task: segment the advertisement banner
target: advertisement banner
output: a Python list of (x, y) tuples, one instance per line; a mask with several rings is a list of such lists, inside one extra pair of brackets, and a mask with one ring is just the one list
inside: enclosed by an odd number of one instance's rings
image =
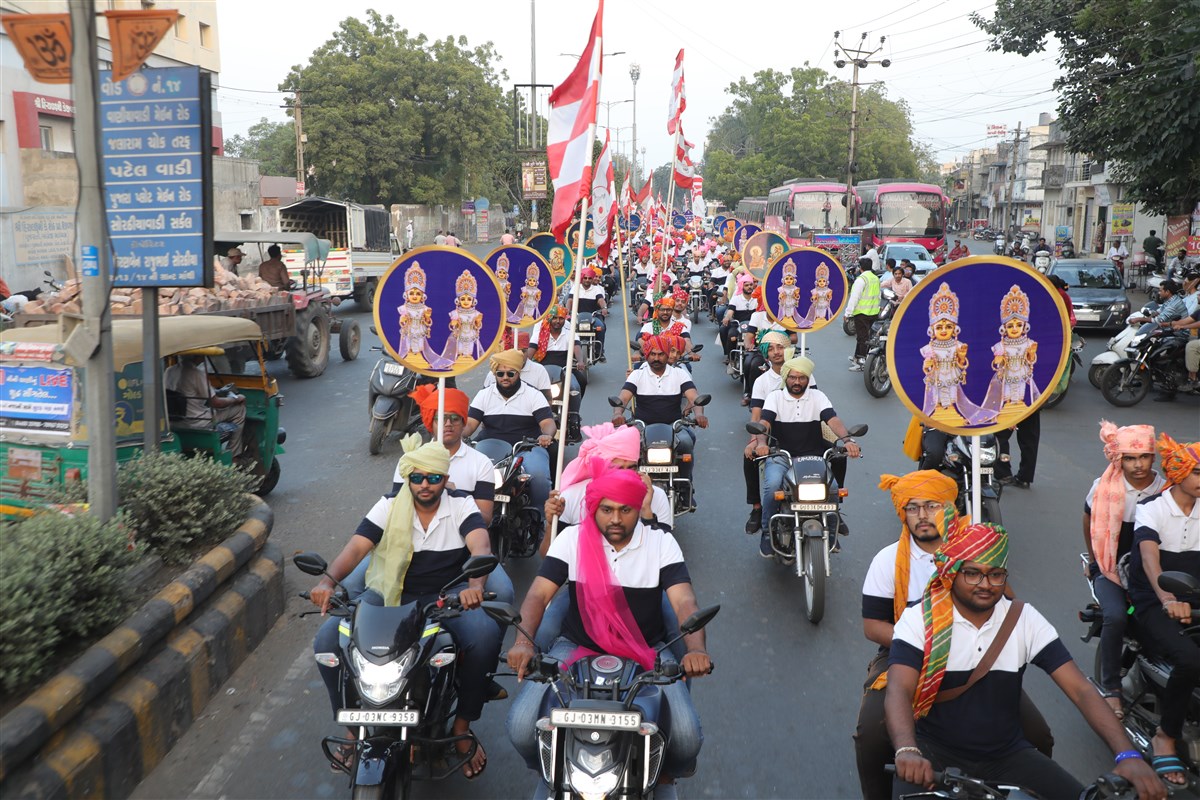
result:
[(0, 430), (70, 435), (74, 399), (73, 370), (43, 367), (5, 366), (0, 368)]
[(546, 199), (548, 194), (548, 173), (546, 161), (528, 161), (522, 163), (522, 192), (524, 200), (539, 200)]
[(1168, 216), (1165, 238), (1165, 251), (1169, 259), (1186, 247), (1187, 239), (1190, 232), (1190, 220), (1188, 216)]
[(489, 212), (486, 208), (476, 212), (476, 220), (477, 240), (481, 243), (485, 243), (489, 241)]
[(1132, 236), (1134, 229), (1134, 203), (1116, 203), (1111, 206), (1111, 214), (1110, 235), (1114, 237), (1119, 236)]

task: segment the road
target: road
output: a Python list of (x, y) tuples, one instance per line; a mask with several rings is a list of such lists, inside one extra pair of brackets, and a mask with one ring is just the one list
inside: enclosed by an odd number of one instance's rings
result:
[[(720, 602), (722, 610), (707, 634), (716, 672), (693, 686), (706, 737), (698, 774), (680, 786), (683, 796), (721, 798), (849, 798), (859, 796), (851, 741), (865, 669), (874, 649), (861, 635), (859, 588), (872, 555), (897, 537), (899, 523), (886, 493), (876, 488), (880, 473), (903, 473), (913, 468), (899, 450), (909, 415), (894, 395), (875, 400), (864, 391), (861, 374), (845, 369), (854, 343), (835, 326), (809, 336), (818, 382), (847, 424), (869, 423), (863, 458), (849, 466), (847, 512), (851, 535), (833, 561), (825, 619), (816, 627), (804, 619), (796, 575), (758, 557), (756, 539), (743, 533), (747, 513), (738, 457), (746, 440), (739, 388), (722, 370), (713, 325), (702, 319), (695, 339), (707, 346), (694, 374), (699, 391), (713, 393), (709, 429), (699, 434), (696, 469), (700, 512), (677, 520), (676, 529), (702, 605)], [(318, 620), (296, 618), (308, 605), (295, 596), (313, 583), (289, 564), (286, 571), (287, 609), (273, 632), (208, 706), (204, 715), (142, 785), (134, 797), (271, 798), (349, 796), (345, 779), (330, 772), (319, 750), (319, 739), (335, 731), (309, 646)], [(1001, 505), (1011, 537), (1010, 571), (1016, 592), (1046, 615), (1080, 664), (1090, 673), (1094, 646), (1081, 644), (1076, 611), (1089, 599), (1078, 565), (1083, 497), (1105, 465), (1097, 435), (1102, 417), (1123, 425), (1148, 421), (1182, 439), (1198, 437), (1195, 399), (1118, 409), (1107, 404), (1081, 373), (1061, 406), (1045, 412), (1037, 478), (1031, 490), (1006, 490)], [(298, 382), (275, 366), (286, 401), (282, 415), (289, 434), (282, 478), (270, 501), (277, 514), (273, 538), (287, 554), (308, 549), (333, 557), (378, 495), (389, 487), (399, 447), (394, 443), (378, 458), (367, 455), (366, 383), (374, 360), (366, 348), (357, 362), (333, 361), (323, 378)], [(503, 730), (507, 702), (500, 702), (475, 727), (489, 754), (488, 771), (473, 784), (459, 777), (418, 788), (418, 796), (430, 798), (514, 798), (530, 796), (535, 778), (518, 760)], [(1111, 766), (1111, 757), (1051, 681), (1034, 668), (1025, 684), (1057, 734), (1056, 759), (1085, 781)], [(610, 360), (594, 369), (583, 408), (585, 424), (609, 418), (605, 395), (614, 393), (624, 378), (624, 334), (617, 316), (608, 335)], [(520, 596), (537, 568), (528, 560), (509, 567)], [(1106, 335), (1088, 335), (1084, 364), (1105, 347)], [(366, 316), (351, 303), (338, 312), (358, 316), (370, 345)], [(478, 373), (459, 380), (469, 395), (480, 384)], [(982, 254), (991, 244), (971, 242)]]

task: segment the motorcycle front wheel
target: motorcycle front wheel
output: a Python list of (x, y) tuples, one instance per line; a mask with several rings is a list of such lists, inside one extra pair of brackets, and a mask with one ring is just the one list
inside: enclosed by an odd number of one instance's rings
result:
[(863, 370), (864, 383), (869, 395), (878, 398), (886, 397), (891, 391), (891, 381), (887, 367), (886, 354), (882, 351), (869, 353), (866, 358)]
[(803, 583), (806, 617), (812, 624), (820, 623), (824, 613), (827, 554), (824, 539), (808, 536), (800, 533), (802, 544)]
[(992, 498), (986, 497), (982, 498), (981, 511), (982, 521), (986, 523), (990, 523), (998, 525), (1002, 525), (1001, 512), (998, 498)]
[(1097, 389), (1101, 388), (1103, 376), (1107, 370), (1109, 365), (1105, 364), (1092, 364), (1088, 371), (1088, 381)]
[(1131, 407), (1142, 401), (1149, 393), (1152, 383), (1149, 370), (1143, 369), (1136, 363), (1130, 360), (1124, 360), (1111, 365), (1105, 373), (1101, 383), (1101, 393), (1110, 404), (1119, 407)]

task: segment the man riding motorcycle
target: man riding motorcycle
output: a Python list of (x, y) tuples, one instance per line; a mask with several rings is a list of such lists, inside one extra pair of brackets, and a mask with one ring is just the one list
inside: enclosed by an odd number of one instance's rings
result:
[[(530, 345), (526, 351), (526, 357), (546, 366), (556, 366), (565, 370), (568, 345), (572, 342), (571, 329), (568, 323), (569, 308), (555, 303), (546, 319), (535, 324), (530, 337)], [(578, 341), (574, 341), (572, 377), (577, 382), (581, 397), (586, 390), (587, 384), (587, 365), (584, 363)]]
[[(366, 590), (357, 598), (360, 602), (390, 606), (431, 602), (446, 583), (459, 575), (468, 556), (491, 554), (487, 528), (474, 501), (465, 493), (447, 491), (446, 480), (450, 467), (450, 455), (443, 445), (433, 442), (421, 446), (419, 436), (412, 435), (403, 441), (405, 452), (398, 467), (405, 484), (397, 493), (379, 499), (327, 570), (330, 577), (341, 581), (370, 553), (372, 561), (366, 572)], [(453, 632), (459, 645), (459, 688), (457, 714), (452, 728), (455, 735), (471, 734), (470, 724), (480, 718), (490, 682), (488, 676), (500, 653), (501, 629), (479, 609), (487, 579), (481, 578), (453, 588), (464, 608), (463, 614), (442, 623)], [(314, 640), (314, 653), (338, 653), (338, 618), (331, 617), (323, 623)], [(336, 715), (341, 705), (341, 666), (317, 664)], [(334, 581), (325, 576), (309, 593), (310, 600), (325, 614), (334, 590)], [(462, 767), (465, 778), (475, 778), (487, 767), (487, 756), (479, 746), (474, 757)], [(335, 756), (348, 768), (354, 755), (353, 746), (342, 745)], [(455, 743), (461, 753), (470, 750), (470, 740)], [(357, 738), (357, 728), (348, 730), (349, 739)]]
[(1192, 625), (1192, 608), (1196, 598), (1178, 598), (1158, 585), (1158, 576), (1165, 571), (1179, 571), (1200, 579), (1200, 465), (1200, 441), (1182, 445), (1163, 432), (1158, 439), (1158, 449), (1168, 486), (1162, 493), (1137, 504), (1134, 523), (1134, 545), (1129, 568), (1129, 594), (1133, 604), (1141, 642), (1150, 650), (1166, 659), (1172, 668), (1161, 698), (1161, 716), (1158, 733), (1152, 739), (1154, 769), (1174, 787), (1187, 784), (1187, 774), (1176, 750), (1193, 691), (1200, 683), (1200, 646), (1192, 637), (1180, 635), (1181, 625)]
[[(678, 619), (685, 619), (698, 609), (683, 554), (672, 536), (645, 522), (647, 487), (633, 471), (597, 469), (586, 491), (586, 514), (581, 525), (565, 529), (556, 537), (519, 611), (526, 627), (535, 637), (546, 608), (562, 584), (568, 587), (569, 605), (561, 634), (548, 655), (566, 665), (588, 651), (636, 659), (646, 670), (655, 666), (654, 646), (664, 640), (668, 631), (661, 609), (664, 591)], [(670, 727), (661, 784), (693, 774), (702, 742), (700, 724), (687, 687), (679, 681), (661, 688), (669, 710)], [(506, 726), (513, 744), (531, 769), (539, 770), (536, 726), (546, 685), (525, 680), (509, 711)], [(684, 637), (686, 652), (679, 664), (692, 679), (708, 674), (713, 666), (706, 652), (703, 630)], [(521, 682), (534, 652), (533, 643), (519, 632), (507, 660)]]
[(765, 349), (762, 345), (766, 336), (771, 333), (781, 334), (788, 338), (789, 344), (794, 344), (796, 335), (788, 331), (784, 326), (770, 318), (766, 310), (762, 309), (754, 312), (748, 320), (746, 332), (743, 336), (743, 350), (745, 354), (743, 368), (744, 391), (742, 405), (749, 405), (754, 385), (766, 367)]
[(751, 316), (758, 310), (759, 301), (753, 294), (758, 285), (757, 279), (748, 271), (737, 276), (737, 291), (731, 299), (720, 324), (721, 330), (721, 339), (726, 363), (728, 363), (731, 351), (738, 340), (739, 327), (742, 322), (748, 322)]
[(648, 337), (666, 334), (680, 337), (684, 342), (685, 352), (690, 352), (692, 348), (690, 329), (690, 320), (677, 320), (674, 316), (676, 301), (674, 297), (668, 294), (660, 298), (655, 305), (655, 315), (641, 327), (639, 333), (643, 343), (643, 358), (645, 354), (645, 342)]
[[(777, 439), (779, 448), (788, 452), (793, 459), (805, 456), (823, 456), (829, 446), (822, 433), (821, 423), (825, 423), (837, 437), (844, 439), (848, 458), (859, 458), (862, 452), (838, 416), (827, 396), (818, 389), (809, 388), (815, 362), (803, 356), (795, 356), (781, 366), (782, 387), (766, 397), (760, 420)], [(769, 459), (764, 465), (762, 476), (762, 525), (760, 539), (760, 556), (771, 559), (774, 554), (769, 532), (770, 519), (780, 507), (775, 493), (781, 490), (785, 476), (792, 465)], [(764, 434), (755, 436), (755, 447), (768, 444)], [(844, 471), (834, 478), (839, 486), (844, 486)]]
[(581, 274), (581, 285), (578, 305), (579, 319), (591, 319), (600, 345), (599, 350), (599, 362), (606, 362), (604, 347), (608, 309), (604, 288), (599, 284), (600, 276), (599, 272), (591, 267), (586, 267)]
[[(1117, 719), (1074, 662), (1052, 626), (1030, 605), (1006, 599), (1008, 536), (1001, 526), (983, 523), (958, 524), (935, 555), (936, 570), (922, 594), (921, 603), (905, 610), (894, 627), (887, 676), (885, 709), (888, 732), (895, 751), (894, 798), (933, 786), (934, 770), (955, 767), (985, 780), (1020, 786), (1043, 797), (1078, 798), (1084, 787), (1060, 766), (1034, 748), (1022, 734), (1019, 711), (1022, 676), (1029, 663), (1046, 671), (1115, 755), (1114, 772), (1133, 783), (1139, 797), (1154, 800), (1166, 798), (1165, 788), (1134, 748)], [(985, 649), (984, 633), (996, 629)]]
[[(781, 368), (786, 358), (787, 349), (791, 344), (790, 336), (771, 331), (764, 335), (762, 342), (764, 347), (769, 368), (757, 377), (752, 388), (749, 404), (751, 422), (759, 422), (766, 397), (782, 386)], [(766, 445), (758, 443), (756, 437), (752, 436), (744, 452), (743, 465), (747, 502), (753, 508), (745, 525), (746, 534), (758, 533), (762, 526), (762, 501), (758, 463), (755, 458), (767, 455), (769, 451)]]

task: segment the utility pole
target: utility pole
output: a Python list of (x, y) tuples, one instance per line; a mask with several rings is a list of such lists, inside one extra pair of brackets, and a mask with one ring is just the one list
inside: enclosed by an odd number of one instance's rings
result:
[(1014, 138), (1012, 149), (1012, 159), (1007, 188), (1007, 198), (1006, 219), (1010, 233), (1015, 227), (1015, 220), (1013, 215), (1014, 205), (1014, 190), (1015, 176), (1017, 161), (1017, 154), (1021, 133), (1021, 124), (1019, 121)]
[(295, 93), (294, 118), (294, 124), (296, 136), (296, 158), (297, 180), (298, 184), (306, 182), (304, 156), (304, 148), (305, 138), (302, 131), (302, 105), (301, 92), (298, 88)]
[(68, 338), (68, 348), (83, 356), (85, 380), (84, 397), (88, 440), (88, 500), (91, 513), (104, 522), (114, 517), (117, 503), (115, 421), (115, 383), (113, 370), (112, 321), (109, 300), (110, 291), (111, 253), (101, 177), (99, 150), (102, 135), (97, 103), (99, 93), (96, 18), (93, 2), (76, 0), (69, 4), (73, 43), (71, 59), (72, 93), (75, 105), (75, 144), (79, 190), (76, 217), (76, 242), (80, 256), (83, 324)]
[(535, 0), (530, 0), (531, 24), (531, 72), (530, 81), (531, 85), (530, 102), (530, 130), (532, 134), (531, 145), (536, 148), (539, 140), (538, 136), (537, 97), (536, 62), (536, 17)]
[(637, 159), (638, 154), (637, 141), (637, 126), (636, 122), (637, 118), (636, 107), (636, 89), (637, 83), (640, 77), (640, 65), (636, 62), (631, 64), (629, 72), (633, 87), (633, 93), (632, 97), (633, 103), (632, 146), (633, 165), (632, 170), (632, 174), (635, 179), (640, 182)]
[[(891, 65), (890, 59), (871, 60), (871, 58), (882, 50), (887, 36), (880, 36), (879, 46), (871, 50), (865, 50), (865, 44), (868, 34), (865, 32), (861, 34), (859, 46), (852, 49), (841, 45), (839, 50), (835, 45), (835, 65), (840, 69), (847, 65), (847, 59), (853, 64), (852, 103), (850, 119), (848, 159), (845, 202), (846, 212), (846, 227), (850, 228), (853, 223), (853, 185), (856, 168), (855, 157), (857, 122), (857, 105), (859, 82), (859, 70), (873, 64), (878, 64), (885, 68)], [(834, 31), (835, 42), (839, 39), (840, 31)]]

